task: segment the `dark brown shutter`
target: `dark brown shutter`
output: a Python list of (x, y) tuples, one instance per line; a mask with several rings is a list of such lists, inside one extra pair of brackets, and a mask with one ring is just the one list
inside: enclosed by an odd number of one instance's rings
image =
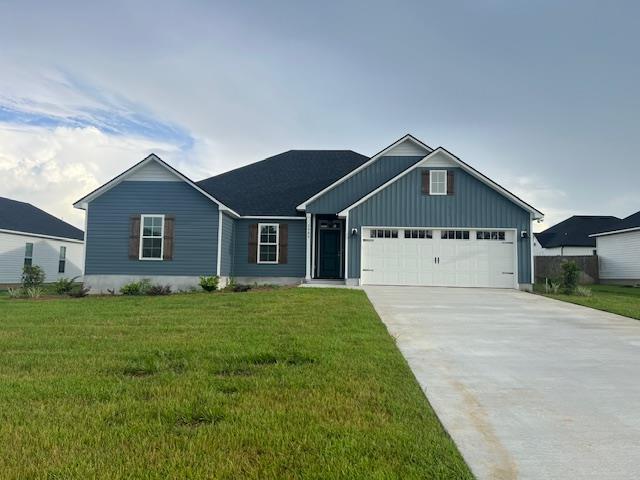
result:
[(454, 195), (454, 172), (448, 169), (447, 174), (447, 195)]
[(248, 253), (248, 263), (257, 263), (258, 247), (258, 224), (251, 224), (249, 227)]
[(173, 260), (174, 238), (174, 233), (175, 217), (171, 215), (166, 215), (164, 222), (164, 237), (163, 256), (163, 260)]
[(140, 215), (130, 217), (130, 224), (129, 247), (129, 260), (139, 260), (140, 233), (140, 223), (141, 219)]
[(278, 263), (281, 264), (286, 264), (288, 261), (288, 224), (284, 223), (279, 223), (279, 241), (278, 250), (279, 248)]
[(429, 195), (430, 193), (430, 181), (429, 172), (428, 170), (424, 170), (422, 174), (422, 194), (425, 195)]

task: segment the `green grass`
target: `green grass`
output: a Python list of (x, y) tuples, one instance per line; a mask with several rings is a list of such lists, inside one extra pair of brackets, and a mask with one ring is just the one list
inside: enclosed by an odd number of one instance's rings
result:
[(543, 286), (536, 285), (536, 291), (552, 298), (593, 308), (629, 317), (636, 319), (640, 319), (640, 288), (611, 285), (592, 285), (588, 286), (592, 292), (592, 297), (587, 297), (574, 295), (556, 294), (543, 294)]
[(126, 298), (118, 297), (39, 300), (0, 299), (0, 477), (5, 478), (257, 478), (401, 478), (458, 479), (473, 478), (456, 448), (440, 424), (395, 345), (362, 291), (330, 289), (284, 289), (248, 293)]

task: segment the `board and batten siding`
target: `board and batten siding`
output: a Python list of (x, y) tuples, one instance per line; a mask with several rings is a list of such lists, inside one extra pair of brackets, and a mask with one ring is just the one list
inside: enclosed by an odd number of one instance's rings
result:
[(221, 260), (220, 265), (221, 269), (220, 276), (228, 276), (232, 275), (234, 250), (235, 246), (234, 242), (235, 230), (235, 220), (222, 212), (222, 224), (221, 247)]
[(629, 232), (596, 237), (596, 247), (599, 260), (599, 276), (601, 280), (632, 280), (636, 282), (640, 282), (640, 231)]
[(476, 228), (517, 228), (518, 274), (518, 283), (531, 284), (531, 259), (530, 238), (521, 238), (520, 231), (530, 229), (530, 213), (459, 168), (449, 168), (454, 171), (455, 195), (422, 195), (422, 173), (426, 168), (415, 168), (349, 212), (348, 229), (358, 228), (358, 235), (349, 235), (349, 278), (360, 278), (360, 253), (362, 226)]
[(325, 193), (307, 206), (306, 212), (314, 214), (335, 214), (352, 204), (376, 188), (416, 163), (425, 156), (401, 156), (382, 156), (363, 169)]
[[(18, 234), (0, 232), (0, 284), (20, 284), (25, 260), (26, 243), (33, 243), (32, 265), (41, 267), (45, 274), (45, 282), (53, 282), (61, 278), (70, 278), (83, 276), (84, 246), (82, 242), (75, 242)], [(61, 246), (66, 247), (65, 272), (58, 273)]]
[[(88, 209), (85, 275), (185, 276), (216, 275), (217, 270), (218, 209), (217, 205), (183, 181), (123, 181), (91, 202)], [(173, 261), (130, 260), (128, 255), (130, 222), (131, 216), (143, 214), (162, 214), (175, 216)]]
[[(301, 279), (305, 276), (306, 234), (306, 222), (301, 220), (237, 219), (235, 223), (234, 240), (234, 259), (232, 269), (232, 276), (237, 277), (293, 277)], [(249, 251), (248, 245), (250, 225), (261, 223), (288, 223), (288, 258), (286, 264), (269, 264), (249, 263), (248, 257)]]

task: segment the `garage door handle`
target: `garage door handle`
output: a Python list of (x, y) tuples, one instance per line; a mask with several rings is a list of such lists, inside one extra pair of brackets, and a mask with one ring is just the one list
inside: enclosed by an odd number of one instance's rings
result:
[(371, 239), (363, 239), (364, 242), (372, 242), (375, 240)]
[(375, 270), (371, 269), (363, 269), (364, 272), (372, 272)]
[(502, 272), (502, 274), (508, 274), (512, 275), (515, 273), (513, 272)]

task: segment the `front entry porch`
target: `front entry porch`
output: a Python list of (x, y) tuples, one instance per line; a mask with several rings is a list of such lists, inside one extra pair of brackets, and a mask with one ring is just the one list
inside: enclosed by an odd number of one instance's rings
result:
[(335, 216), (325, 215), (311, 215), (311, 274), (307, 281), (316, 279), (321, 280), (343, 280), (345, 277), (345, 221)]

